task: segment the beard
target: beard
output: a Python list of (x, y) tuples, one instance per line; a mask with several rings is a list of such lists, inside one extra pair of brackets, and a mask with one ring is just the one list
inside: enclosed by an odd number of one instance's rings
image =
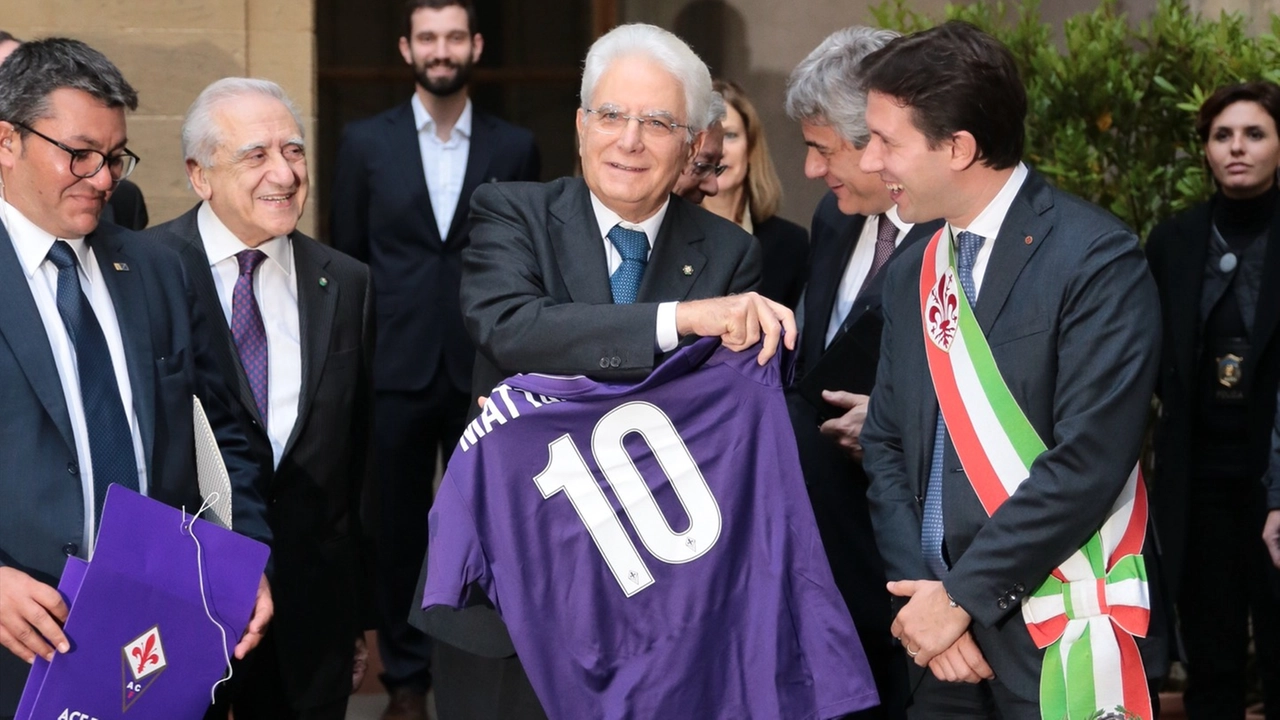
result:
[[(446, 97), (454, 95), (464, 88), (470, 80), (473, 64), (469, 58), (460, 63), (449, 60), (439, 60), (423, 63), (415, 66), (415, 78), (418, 84), (432, 94), (438, 97)], [(444, 66), (453, 69), (454, 73), (451, 77), (443, 77), (431, 78), (428, 71), (432, 68)]]

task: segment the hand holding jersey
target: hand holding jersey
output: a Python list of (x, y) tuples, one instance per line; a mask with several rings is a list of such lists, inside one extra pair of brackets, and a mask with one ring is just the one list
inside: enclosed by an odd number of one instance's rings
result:
[(777, 352), (781, 341), (788, 350), (794, 350), (797, 333), (794, 315), (790, 309), (753, 292), (739, 295), (680, 303), (676, 305), (676, 321), (678, 334), (682, 336), (719, 337), (723, 345), (736, 352), (752, 347), (763, 340), (757, 363), (763, 367)]

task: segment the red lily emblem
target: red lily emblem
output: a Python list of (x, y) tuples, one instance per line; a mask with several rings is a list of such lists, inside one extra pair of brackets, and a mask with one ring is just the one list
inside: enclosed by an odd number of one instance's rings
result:
[(955, 290), (954, 276), (948, 271), (939, 280), (929, 295), (926, 310), (927, 333), (934, 343), (944, 351), (948, 351), (958, 330), (958, 297)]
[(131, 655), (138, 660), (137, 675), (141, 675), (148, 664), (158, 664), (161, 658), (154, 651), (156, 640), (156, 634), (153, 632), (147, 636), (145, 646), (136, 646), (131, 650)]

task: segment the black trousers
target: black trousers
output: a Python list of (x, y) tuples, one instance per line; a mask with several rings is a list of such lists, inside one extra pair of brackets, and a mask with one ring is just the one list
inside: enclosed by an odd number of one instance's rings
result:
[(349, 698), (345, 696), (338, 700), (306, 707), (296, 707), (287, 700), (283, 679), (280, 672), (280, 660), (273, 633), (269, 629), (259, 646), (243, 661), (233, 661), (234, 672), (230, 681), (220, 686), (217, 701), (206, 712), (203, 720), (227, 720), (229, 709), (234, 711), (235, 720), (344, 720)]
[(1256, 478), (1211, 481), (1199, 478), (1194, 485), (1183, 579), (1178, 598), (1178, 612), (1184, 644), (1188, 679), (1184, 702), (1189, 720), (1238, 720), (1244, 717), (1248, 684), (1247, 653), (1249, 626), (1252, 621), (1258, 675), (1262, 683), (1267, 720), (1280, 720), (1280, 594), (1276, 590), (1275, 569), (1260, 537), (1265, 511), (1263, 491)]
[(907, 706), (907, 717), (911, 720), (1041, 720), (1038, 702), (1026, 700), (1010, 692), (998, 679), (972, 684), (940, 681), (926, 668), (921, 668), (908, 660), (908, 670), (914, 690)]
[(546, 720), (546, 715), (539, 702), (518, 658), (514, 656), (497, 659), (481, 657), (439, 641), (435, 644), (436, 654), (435, 702), (439, 720)]
[(470, 400), (468, 395), (455, 389), (445, 373), (439, 373), (431, 386), (420, 392), (378, 392), (375, 401), (375, 436), (378, 520), (376, 588), (378, 647), (384, 670), (380, 678), (386, 688), (408, 687), (424, 692), (431, 686), (430, 660), (433, 648), (429, 637), (406, 622), (427, 546), (429, 510), (433, 499), (433, 487), (438, 455), (448, 461), (463, 431)]

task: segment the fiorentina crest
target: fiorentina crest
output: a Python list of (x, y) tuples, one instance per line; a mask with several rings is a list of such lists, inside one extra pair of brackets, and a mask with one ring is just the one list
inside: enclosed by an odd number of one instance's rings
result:
[(928, 296), (925, 311), (926, 333), (934, 344), (944, 352), (949, 352), (958, 330), (958, 300), (955, 277), (951, 269), (946, 269)]
[(166, 667), (167, 663), (158, 628), (155, 626), (122, 648), (122, 712), (127, 711), (154, 682)]

